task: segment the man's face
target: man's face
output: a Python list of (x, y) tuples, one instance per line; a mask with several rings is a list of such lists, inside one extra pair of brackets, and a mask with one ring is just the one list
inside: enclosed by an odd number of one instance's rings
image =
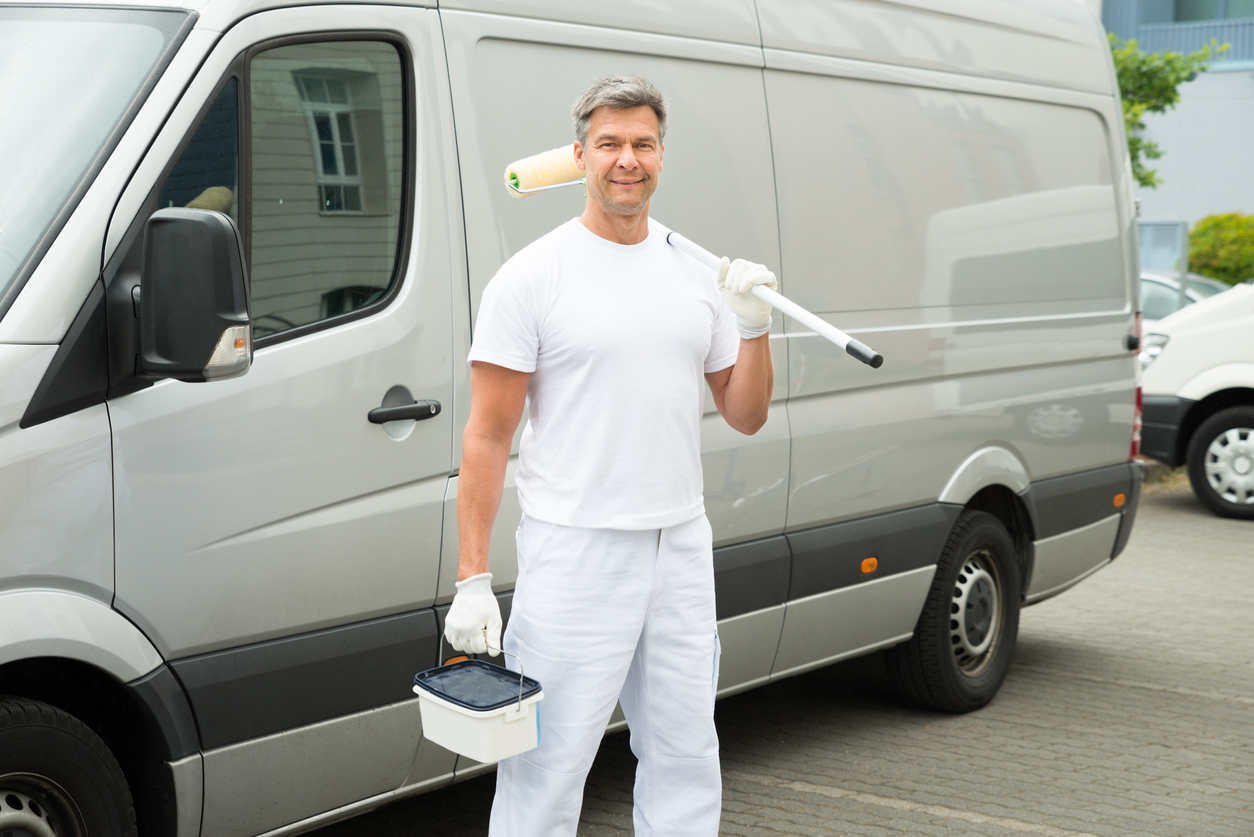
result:
[(591, 115), (586, 148), (575, 142), (575, 155), (578, 166), (586, 171), (588, 193), (606, 215), (633, 216), (643, 212), (657, 186), (657, 178), (662, 168), (663, 146), (658, 137), (658, 125), (655, 112), (648, 106), (625, 109), (614, 109), (604, 106), (596, 109)]

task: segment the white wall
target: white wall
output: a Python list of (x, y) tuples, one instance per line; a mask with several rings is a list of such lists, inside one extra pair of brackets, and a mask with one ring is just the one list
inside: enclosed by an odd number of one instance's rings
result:
[(1138, 188), (1142, 220), (1184, 220), (1192, 223), (1208, 215), (1230, 212), (1254, 213), (1254, 92), (1254, 65), (1247, 63), (1244, 70), (1203, 73), (1197, 80), (1181, 86), (1181, 102), (1174, 111), (1146, 117), (1146, 138), (1159, 144), (1164, 157), (1146, 164), (1156, 170), (1163, 183), (1156, 189)]

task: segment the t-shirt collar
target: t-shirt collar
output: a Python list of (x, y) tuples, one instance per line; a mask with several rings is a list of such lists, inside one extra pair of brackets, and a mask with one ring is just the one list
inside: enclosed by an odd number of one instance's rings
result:
[(644, 241), (631, 245), (626, 245), (611, 241), (596, 234), (583, 225), (579, 217), (575, 217), (567, 224), (575, 228), (572, 233), (580, 243), (620, 257), (636, 257), (645, 255), (652, 251), (662, 238), (653, 221), (649, 219), (649, 232)]

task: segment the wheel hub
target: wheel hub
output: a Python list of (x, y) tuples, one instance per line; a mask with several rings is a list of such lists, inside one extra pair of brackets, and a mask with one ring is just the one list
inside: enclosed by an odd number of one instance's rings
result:
[(958, 575), (953, 592), (950, 617), (950, 639), (953, 652), (960, 668), (967, 673), (972, 673), (982, 665), (1000, 630), (1000, 604), (997, 581), (990, 570), (992, 559), (987, 551), (981, 550), (969, 556)]
[(57, 837), (56, 832), (49, 820), (47, 810), (36, 800), (27, 795), (16, 790), (0, 787), (0, 834), (16, 837)]
[(1254, 505), (1254, 428), (1236, 427), (1220, 433), (1208, 446), (1204, 460), (1205, 475), (1210, 487), (1225, 501), (1238, 505)]

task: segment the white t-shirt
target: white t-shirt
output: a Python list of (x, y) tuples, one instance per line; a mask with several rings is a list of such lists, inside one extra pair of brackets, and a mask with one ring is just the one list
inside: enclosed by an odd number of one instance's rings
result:
[(530, 373), (527, 423), (521, 441), (517, 483), (521, 508), (528, 516), (560, 525), (631, 530), (662, 528), (691, 520), (704, 512), (699, 428), (705, 400), (704, 374), (734, 365), (740, 344), (734, 316), (721, 299), (711, 272), (664, 241), (668, 229), (650, 219), (648, 238), (637, 245), (620, 245), (593, 234), (576, 217), (536, 241), (507, 261), (485, 288), (478, 314), (469, 359)]

